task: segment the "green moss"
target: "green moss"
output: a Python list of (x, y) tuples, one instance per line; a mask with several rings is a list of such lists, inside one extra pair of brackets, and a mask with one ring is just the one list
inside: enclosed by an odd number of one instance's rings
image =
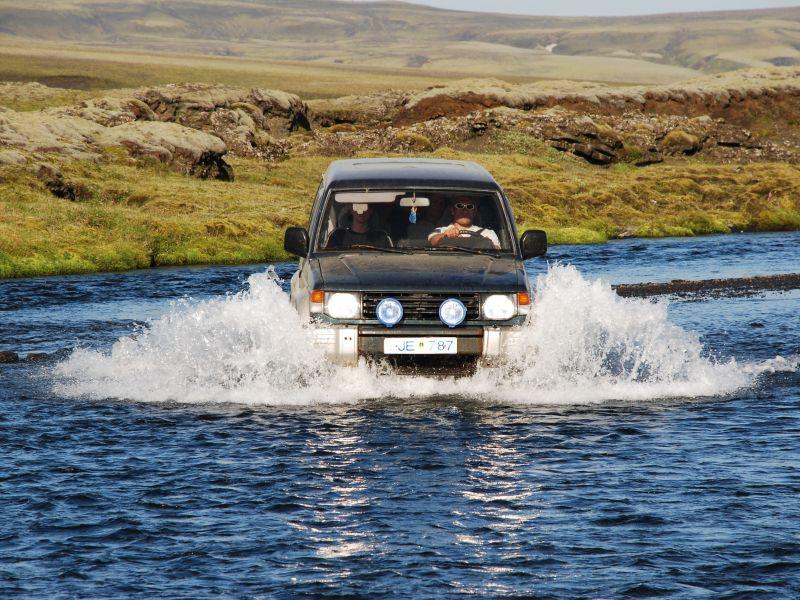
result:
[(430, 152), (434, 150), (434, 145), (429, 138), (423, 135), (407, 131), (402, 131), (395, 136), (396, 141), (409, 147), (409, 148), (426, 152)]
[(566, 244), (596, 244), (608, 242), (608, 237), (600, 232), (585, 228), (579, 227), (543, 227), (547, 234), (549, 244), (557, 245)]
[(694, 235), (691, 229), (685, 227), (670, 225), (662, 223), (646, 223), (636, 228), (635, 233), (637, 237), (649, 238), (672, 237), (689, 237)]
[(727, 233), (731, 230), (716, 218), (710, 215), (696, 211), (678, 218), (676, 224), (679, 229), (685, 229), (696, 235), (702, 235), (720, 233)]
[(661, 146), (664, 150), (675, 152), (679, 151), (686, 152), (690, 152), (699, 148), (700, 144), (699, 139), (695, 136), (682, 130), (676, 129), (668, 133), (661, 142)]

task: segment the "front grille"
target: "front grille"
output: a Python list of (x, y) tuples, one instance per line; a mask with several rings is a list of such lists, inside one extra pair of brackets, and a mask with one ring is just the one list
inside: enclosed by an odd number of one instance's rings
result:
[(445, 293), (364, 292), (362, 296), (362, 314), (365, 319), (375, 319), (377, 305), (382, 299), (391, 297), (397, 300), (402, 304), (404, 312), (403, 321), (411, 320), (440, 322), (438, 312), (440, 304), (448, 298), (457, 298), (464, 304), (467, 310), (466, 321), (480, 320), (480, 294)]

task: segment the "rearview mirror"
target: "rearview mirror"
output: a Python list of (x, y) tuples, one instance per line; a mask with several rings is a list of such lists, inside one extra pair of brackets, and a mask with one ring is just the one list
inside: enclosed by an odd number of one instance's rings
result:
[(290, 227), (285, 231), (284, 242), (284, 248), (286, 252), (301, 257), (307, 257), (309, 246), (309, 235), (305, 228), (301, 227)]
[(428, 198), (420, 197), (404, 197), (400, 199), (399, 204), (402, 207), (414, 207), (412, 208), (429, 207), (430, 205), (430, 201)]
[(526, 230), (521, 237), (520, 242), (523, 260), (535, 257), (544, 256), (547, 251), (547, 237), (545, 232), (541, 230)]

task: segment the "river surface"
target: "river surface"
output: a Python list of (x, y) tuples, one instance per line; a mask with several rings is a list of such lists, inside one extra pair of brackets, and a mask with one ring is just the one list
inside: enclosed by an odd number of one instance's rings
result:
[(0, 350), (57, 353), (47, 362), (0, 365), (0, 596), (49, 597), (548, 597), (800, 598), (800, 296), (797, 291), (736, 298), (646, 301), (617, 299), (607, 284), (800, 272), (800, 233), (618, 241), (601, 246), (552, 248), (546, 262), (530, 261), (530, 275), (537, 285), (533, 324), (522, 339), (513, 366), (460, 381), (397, 377), (364, 367), (348, 371), (323, 364), (290, 310), (284, 290), (294, 265), (160, 269), (140, 272), (0, 281)]

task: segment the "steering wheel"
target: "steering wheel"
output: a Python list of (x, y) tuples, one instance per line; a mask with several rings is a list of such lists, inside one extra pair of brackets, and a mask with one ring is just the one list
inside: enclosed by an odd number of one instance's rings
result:
[(478, 232), (467, 230), (462, 230), (462, 236), (452, 238), (446, 237), (439, 242), (439, 247), (463, 247), (481, 249), (494, 249), (495, 247), (492, 241)]
[(461, 229), (463, 230), (460, 230), (459, 237), (463, 236), (472, 237), (482, 238), (487, 239), (479, 232), (465, 229)]

